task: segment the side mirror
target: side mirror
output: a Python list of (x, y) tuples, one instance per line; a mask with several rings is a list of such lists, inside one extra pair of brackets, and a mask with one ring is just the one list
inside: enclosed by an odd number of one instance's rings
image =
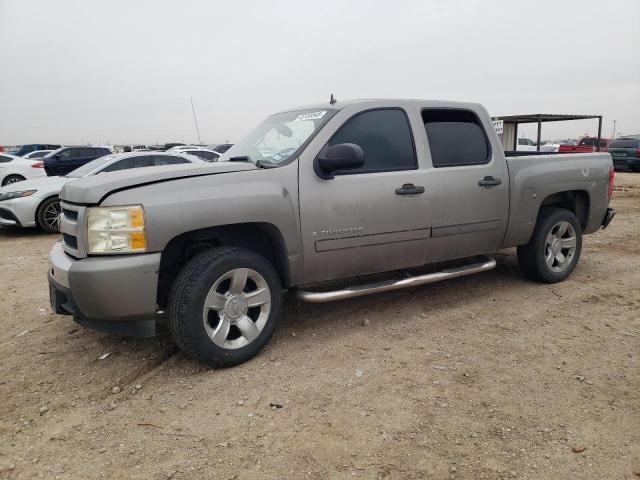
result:
[(314, 161), (314, 171), (319, 177), (326, 180), (334, 178), (334, 172), (340, 170), (346, 170), (358, 168), (364, 165), (364, 153), (361, 147), (356, 144), (350, 143), (344, 143), (331, 146), (325, 152), (320, 154)]

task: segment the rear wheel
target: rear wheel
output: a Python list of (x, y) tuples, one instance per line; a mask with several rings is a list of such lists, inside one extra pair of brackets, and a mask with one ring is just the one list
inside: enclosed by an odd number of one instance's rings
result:
[(15, 183), (26, 180), (24, 179), (26, 178), (22, 176), (17, 174), (13, 174), (6, 177), (5, 177), (2, 183), (2, 187), (13, 183)]
[(529, 243), (518, 248), (517, 253), (520, 269), (527, 277), (541, 282), (552, 283), (563, 281), (571, 275), (580, 257), (582, 244), (582, 232), (579, 222), (573, 213), (565, 209), (558, 208), (544, 207), (540, 211), (533, 235)]
[(219, 248), (201, 253), (188, 262), (174, 282), (169, 297), (169, 323), (172, 336), (177, 345), (189, 355), (212, 366), (225, 367), (241, 363), (255, 356), (270, 338), (281, 315), (282, 303), (282, 287), (275, 268), (263, 257), (249, 250), (237, 248)]
[(60, 200), (57, 196), (46, 200), (40, 204), (36, 213), (36, 220), (39, 228), (48, 233), (58, 233), (59, 231), (61, 210)]

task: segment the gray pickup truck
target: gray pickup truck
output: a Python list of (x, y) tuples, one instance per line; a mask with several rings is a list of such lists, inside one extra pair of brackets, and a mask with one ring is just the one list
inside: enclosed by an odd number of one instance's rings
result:
[(173, 166), (109, 173), (67, 183), (62, 190), (61, 239), (50, 251), (49, 283), (52, 308), (56, 313), (72, 315), (78, 323), (94, 329), (131, 335), (154, 336), (159, 312), (165, 312), (174, 341), (190, 355), (214, 366), (232, 366), (253, 357), (268, 342), (280, 317), (285, 290), (303, 301), (324, 302), (439, 281), (490, 270), (496, 261), (486, 255), (503, 248), (517, 246), (520, 269), (529, 278), (544, 282), (559, 282), (569, 277), (580, 257), (583, 236), (608, 225), (615, 213), (609, 206), (613, 185), (612, 159), (608, 153), (520, 156), (506, 158), (488, 112), (479, 104), (412, 100), (367, 100), (314, 105), (273, 114), (224, 154), (218, 163), (202, 166)]

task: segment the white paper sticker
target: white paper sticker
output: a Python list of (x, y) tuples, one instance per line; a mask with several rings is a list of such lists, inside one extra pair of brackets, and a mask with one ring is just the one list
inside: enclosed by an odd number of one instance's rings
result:
[(299, 115), (294, 121), (314, 120), (322, 118), (326, 113), (326, 111), (317, 111)]

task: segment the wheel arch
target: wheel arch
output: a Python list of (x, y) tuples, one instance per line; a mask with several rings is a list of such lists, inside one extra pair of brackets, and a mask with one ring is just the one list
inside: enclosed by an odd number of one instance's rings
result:
[(160, 308), (165, 308), (171, 286), (183, 265), (200, 252), (211, 248), (222, 247), (239, 247), (251, 250), (263, 256), (273, 264), (285, 289), (290, 285), (290, 269), (284, 237), (279, 229), (274, 224), (263, 222), (253, 222), (203, 228), (183, 233), (171, 239), (162, 251), (159, 272), (157, 297)]
[(567, 209), (573, 213), (577, 218), (582, 230), (586, 229), (589, 218), (590, 206), (591, 202), (589, 192), (582, 190), (569, 190), (550, 194), (541, 201), (538, 211), (538, 215), (542, 207), (554, 207)]
[(26, 176), (19, 173), (17, 173), (14, 171), (12, 172), (10, 172), (3, 176), (1, 180), (0, 178), (0, 186), (6, 186), (5, 184), (5, 180), (10, 177), (13, 176), (17, 176), (22, 178), (24, 182), (27, 178)]

